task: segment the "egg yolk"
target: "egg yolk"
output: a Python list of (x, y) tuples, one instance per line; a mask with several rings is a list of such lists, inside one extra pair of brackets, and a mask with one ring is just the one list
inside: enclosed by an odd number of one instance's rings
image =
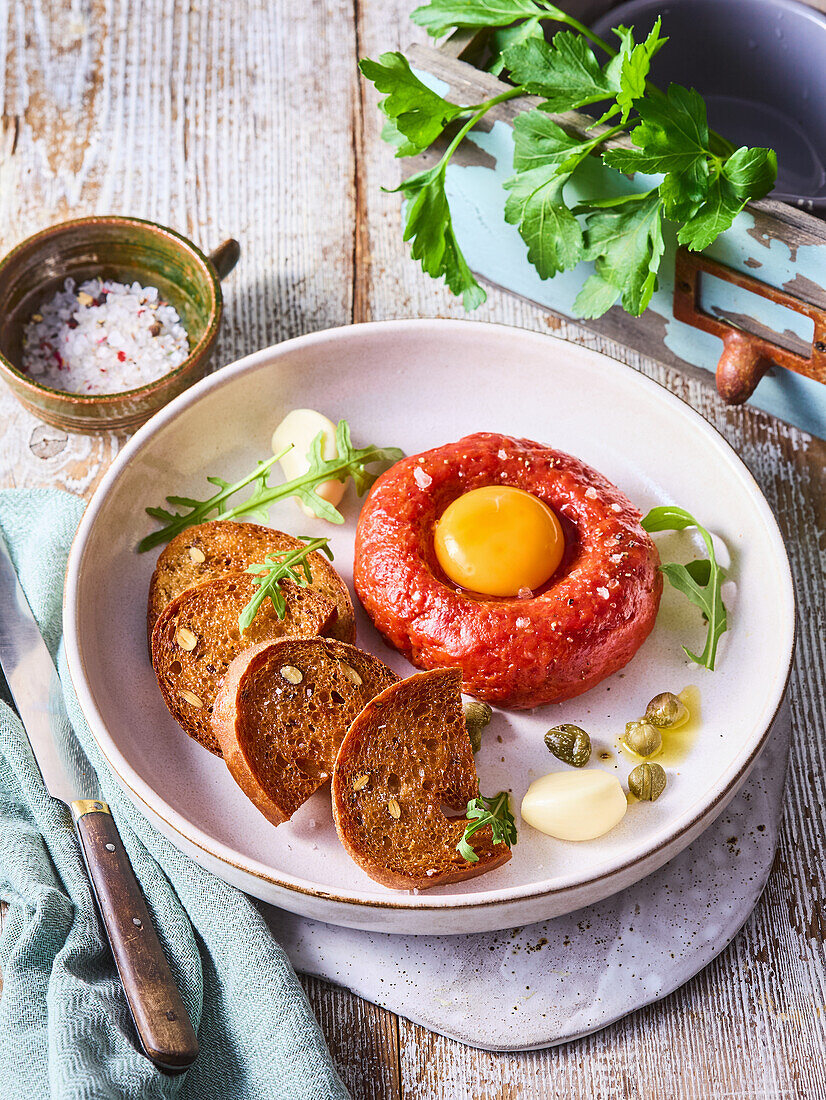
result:
[(465, 493), (450, 504), (436, 524), (434, 538), (436, 557), (446, 576), (457, 585), (480, 594), (503, 597), (516, 596), (528, 590), (534, 591), (542, 586), (558, 568), (564, 552), (564, 537), (559, 521), (553, 511), (537, 497), (521, 489), (507, 486), (484, 486)]

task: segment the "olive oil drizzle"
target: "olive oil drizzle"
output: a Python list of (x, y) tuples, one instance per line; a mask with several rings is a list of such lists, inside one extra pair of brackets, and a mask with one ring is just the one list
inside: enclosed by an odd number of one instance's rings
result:
[(621, 738), (617, 738), (617, 746), (620, 754), (636, 765), (644, 759), (655, 761), (665, 768), (672, 767), (679, 764), (687, 757), (695, 742), (702, 725), (701, 701), (699, 689), (694, 685), (689, 685), (677, 694), (689, 711), (689, 717), (686, 723), (676, 728), (667, 728), (661, 729), (663, 744), (661, 750), (650, 758), (642, 758), (628, 748)]

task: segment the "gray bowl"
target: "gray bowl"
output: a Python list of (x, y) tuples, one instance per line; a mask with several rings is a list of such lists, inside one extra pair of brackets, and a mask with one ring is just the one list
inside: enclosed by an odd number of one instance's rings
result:
[(611, 28), (623, 24), (646, 34), (660, 14), (664, 31), (671, 39), (652, 62), (652, 80), (664, 89), (670, 81), (694, 87), (707, 99), (710, 126), (738, 145), (772, 146), (778, 153), (778, 180), (772, 197), (813, 210), (826, 211), (826, 16), (794, 0), (631, 0), (619, 5), (593, 24), (602, 37), (612, 40)]

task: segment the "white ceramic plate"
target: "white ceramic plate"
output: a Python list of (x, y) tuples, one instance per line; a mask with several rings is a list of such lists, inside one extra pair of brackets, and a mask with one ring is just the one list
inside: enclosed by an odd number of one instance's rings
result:
[[(788, 564), (778, 527), (754, 479), (723, 439), (686, 404), (633, 370), (592, 351), (555, 339), (501, 326), (455, 321), (402, 321), (363, 325), (312, 334), (251, 355), (204, 380), (161, 411), (125, 447), (90, 502), (73, 547), (66, 586), (65, 633), (71, 675), (94, 735), (128, 795), (169, 840), (224, 879), (267, 901), (321, 920), (367, 929), (436, 934), (511, 927), (568, 912), (620, 890), (663, 864), (709, 825), (740, 786), (760, 751), (786, 685), (793, 645), (794, 601)], [(657, 803), (632, 805), (620, 826), (600, 840), (577, 844), (556, 841), (523, 825), (510, 864), (484, 877), (418, 894), (390, 891), (373, 882), (349, 859), (335, 837), (327, 790), (319, 792), (288, 822), (276, 829), (241, 795), (223, 764), (183, 734), (165, 709), (148, 659), (145, 630), (146, 593), (156, 554), (136, 555), (135, 545), (154, 525), (143, 510), (169, 493), (204, 497), (207, 475), (240, 476), (269, 453), (270, 434), (285, 412), (304, 405), (349, 421), (356, 444), (398, 445), (410, 454), (483, 429), (528, 437), (571, 452), (605, 473), (643, 510), (672, 502), (689, 510), (725, 541), (730, 557), (731, 628), (720, 646), (717, 672), (711, 673), (687, 661), (680, 643), (702, 649), (704, 631), (697, 612), (675, 591), (666, 590), (655, 630), (628, 667), (583, 697), (530, 713), (496, 713), (477, 760), (483, 792), (512, 788), (517, 808), (531, 779), (559, 767), (542, 743), (545, 730), (558, 722), (575, 722), (590, 730), (595, 746), (594, 766), (615, 770), (623, 782), (632, 764), (616, 752), (616, 737), (656, 692), (697, 685), (702, 701), (702, 725), (683, 759), (666, 761), (670, 785)], [(344, 500), (345, 527), (308, 520), (291, 500), (272, 507), (271, 524), (295, 533), (330, 535), (339, 571), (351, 583), (353, 538), (359, 503), (350, 488)], [(364, 614), (359, 614), (359, 642), (408, 675), (411, 666), (386, 649)], [(695, 556), (689, 534), (657, 536), (664, 561)]]

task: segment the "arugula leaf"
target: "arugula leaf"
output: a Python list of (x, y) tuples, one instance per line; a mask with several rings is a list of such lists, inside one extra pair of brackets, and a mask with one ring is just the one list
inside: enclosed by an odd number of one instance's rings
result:
[(665, 506), (652, 509), (642, 520), (642, 527), (650, 533), (672, 530), (678, 531), (693, 527), (699, 531), (707, 550), (708, 558), (694, 560), (685, 565), (674, 563), (662, 564), (661, 570), (670, 583), (702, 611), (708, 625), (706, 641), (702, 654), (697, 655), (686, 647), (681, 647), (692, 661), (714, 671), (718, 641), (727, 628), (727, 615), (721, 594), (722, 584), (725, 578), (725, 572), (717, 563), (711, 535), (689, 512), (675, 506)]
[(411, 242), (411, 255), (420, 262), (423, 270), (434, 278), (443, 277), (452, 292), (462, 296), (465, 309), (472, 310), (484, 302), (486, 295), (470, 270), (457, 242), (445, 190), (445, 174), (447, 161), (444, 157), (438, 164), (405, 180), (396, 190), (402, 192), (409, 201), (403, 240)]
[(518, 20), (531, 17), (546, 18), (567, 18), (560, 8), (543, 0), (430, 0), (430, 2), (414, 10), (411, 16), (413, 22), (425, 28), (431, 36), (438, 37), (457, 27), (497, 27), (508, 26)]
[[(232, 485), (219, 477), (207, 477), (207, 481), (218, 487), (218, 492), (203, 500), (169, 495), (166, 500), (170, 507), (186, 511), (174, 511), (161, 507), (146, 508), (147, 514), (163, 522), (162, 527), (143, 538), (137, 546), (138, 552), (145, 552), (168, 541), (191, 526), (213, 518), (231, 520), (243, 516), (254, 516), (266, 521), (270, 505), (276, 501), (294, 496), (302, 500), (316, 515), (335, 523), (344, 523), (344, 518), (334, 507), (315, 492), (317, 486), (332, 479), (344, 482), (352, 476), (357, 493), (362, 496), (377, 477), (366, 468), (378, 462), (397, 462), (404, 454), (396, 447), (380, 448), (373, 445), (358, 449), (353, 447), (347, 422), (341, 419), (336, 428), (336, 458), (324, 459), (322, 452), (324, 433), (320, 431), (313, 441), (308, 457), (310, 465), (306, 473), (290, 481), (274, 486), (267, 484), (271, 469), (291, 448), (285, 450), (269, 459), (258, 463), (252, 472)], [(254, 489), (248, 498), (233, 507), (228, 507), (228, 500), (250, 484)]]
[(647, 306), (657, 285), (657, 273), (664, 249), (662, 230), (662, 210), (658, 191), (654, 190), (647, 193), (629, 196), (603, 208), (593, 205), (586, 217), (585, 247), (583, 257), (595, 261), (596, 274), (587, 278), (574, 303), (575, 315), (582, 317), (599, 317), (620, 298), (625, 310), (638, 317)]
[(281, 588), (283, 581), (287, 580), (301, 587), (309, 586), (312, 582), (311, 568), (307, 559), (314, 551), (321, 551), (332, 561), (333, 555), (327, 538), (306, 538), (299, 536), (305, 544), (303, 548), (266, 555), (264, 563), (254, 563), (247, 567), (246, 572), (255, 575), (258, 588), (255, 594), (242, 610), (238, 620), (239, 629), (242, 634), (248, 629), (265, 600), (269, 598), (279, 619), (283, 620), (286, 614), (286, 601)]
[(514, 82), (522, 86), (527, 93), (540, 96), (545, 100), (540, 109), (555, 112), (569, 110), (614, 97), (618, 89), (606, 75), (583, 36), (570, 31), (558, 31), (550, 43), (542, 39), (532, 38), (508, 48), (503, 54), (504, 64)]
[(486, 826), (491, 826), (493, 843), (505, 843), (509, 848), (517, 843), (517, 831), (514, 818), (510, 809), (508, 792), (503, 791), (492, 797), (486, 797), (480, 794), (477, 798), (468, 802), (466, 813), (469, 822), (462, 837), (456, 847), (464, 859), (472, 863), (478, 861), (478, 856), (469, 842), (471, 837), (478, 831)]
[(444, 99), (418, 79), (412, 71), (406, 58), (399, 52), (389, 52), (381, 55), (377, 62), (366, 57), (358, 65), (364, 76), (373, 83), (379, 92), (389, 93), (378, 105), (389, 121), (381, 136), (397, 146), (397, 156), (408, 156), (423, 152), (440, 135), (448, 123), (462, 114), (463, 108)]
[(504, 187), (510, 192), (505, 207), (505, 218), (509, 223), (517, 225), (521, 236), (528, 246), (528, 258), (542, 278), (551, 277), (559, 271), (573, 268), (581, 259), (583, 247), (582, 227), (562, 199), (563, 188), (572, 171), (594, 146), (594, 142), (584, 142), (569, 135), (543, 112), (534, 110), (518, 116), (514, 124), (514, 166), (518, 174), (505, 182)]

